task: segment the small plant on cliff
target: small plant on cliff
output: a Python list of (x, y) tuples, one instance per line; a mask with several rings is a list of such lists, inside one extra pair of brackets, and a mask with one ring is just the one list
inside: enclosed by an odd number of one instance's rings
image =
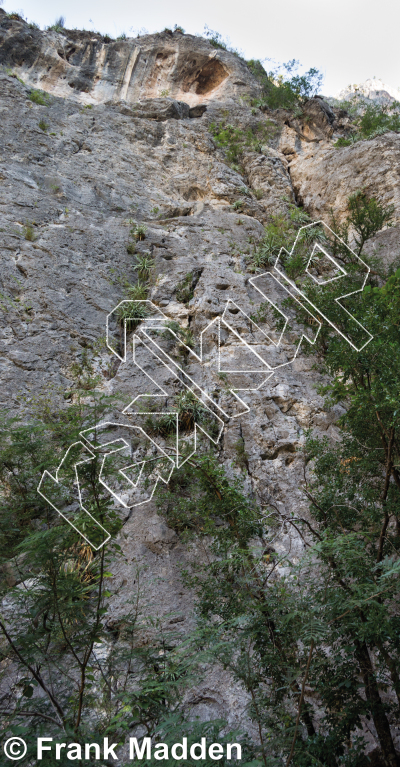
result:
[(19, 82), (24, 85), (25, 84), (23, 80), (10, 68), (6, 68), (5, 71), (6, 75), (15, 79)]
[(194, 270), (186, 274), (183, 279), (179, 281), (176, 287), (176, 298), (178, 302), (183, 303), (187, 305), (190, 302), (194, 295), (194, 291), (201, 274), (201, 270)]
[(131, 285), (127, 286), (127, 297), (132, 300), (143, 300), (147, 299), (148, 295), (148, 291), (149, 289), (147, 284), (139, 280), (135, 285)]
[(25, 240), (31, 241), (32, 242), (36, 239), (34, 227), (32, 223), (27, 221), (23, 227), (23, 233)]
[(242, 58), (243, 58), (243, 53), (236, 49), (231, 46), (229, 39), (225, 40), (220, 32), (210, 29), (206, 23), (203, 34), (208, 39), (212, 47), (218, 49), (222, 50), (226, 50)]
[(61, 32), (64, 30), (65, 26), (65, 17), (61, 16), (55, 20), (54, 24), (48, 27), (47, 30), (50, 31)]
[[(196, 344), (196, 340), (192, 330), (188, 327), (184, 328), (180, 326), (178, 322), (172, 320), (164, 323), (166, 329), (163, 333), (163, 337), (169, 340), (170, 342), (175, 343), (175, 348), (174, 350), (178, 355), (186, 360), (190, 349), (194, 349)], [(178, 339), (177, 344), (174, 336)], [(174, 335), (169, 332), (170, 329)]]
[(137, 272), (140, 279), (145, 281), (149, 280), (151, 274), (155, 264), (154, 259), (148, 254), (140, 256), (136, 254), (136, 264), (134, 268)]
[(43, 106), (49, 106), (50, 100), (48, 95), (42, 91), (33, 89), (29, 94), (28, 97), (29, 100), (34, 103)]
[(43, 132), (47, 132), (49, 125), (44, 121), (46, 120), (41, 119), (38, 124), (38, 126)]
[(171, 434), (175, 433), (177, 421), (180, 432), (192, 432), (196, 423), (200, 424), (206, 421), (208, 412), (199, 399), (190, 391), (185, 391), (177, 395), (174, 400), (174, 403), (171, 409), (172, 413), (167, 413), (150, 424), (151, 418), (148, 424), (153, 430), (165, 437)]
[(239, 199), (240, 200), (236, 200), (232, 205), (232, 209), (236, 211), (236, 210), (240, 210), (243, 208), (244, 202), (243, 200)]
[(249, 471), (249, 457), (245, 447), (245, 443), (243, 437), (239, 437), (239, 439), (235, 442), (233, 446), (236, 454), (235, 462), (237, 466), (244, 470)]
[(348, 198), (348, 215), (346, 219), (346, 226), (353, 229), (355, 232), (356, 253), (360, 256), (366, 242), (372, 237), (386, 226), (391, 226), (395, 209), (393, 205), (382, 205), (375, 197), (369, 197), (367, 193), (363, 190), (359, 190)]
[(263, 122), (253, 126), (245, 131), (223, 120), (218, 123), (210, 123), (209, 130), (214, 139), (215, 143), (224, 150), (228, 162), (234, 169), (239, 170), (240, 162), (244, 151), (248, 150), (257, 152), (261, 151), (262, 144), (268, 142), (274, 134), (276, 129), (275, 125)]
[(241, 129), (225, 122), (219, 124), (211, 123), (209, 129), (217, 145), (225, 150), (227, 160), (234, 165), (237, 166), (243, 150), (244, 134)]
[(362, 107), (352, 121), (358, 129), (347, 138), (342, 137), (337, 140), (334, 146), (338, 148), (351, 145), (361, 140), (369, 140), (390, 131), (396, 132), (400, 132), (400, 103), (396, 102), (389, 105), (368, 104)]
[[(264, 269), (274, 263), (282, 248), (290, 251), (300, 229), (307, 224), (311, 222), (311, 218), (303, 209), (288, 202), (288, 213), (286, 216), (282, 214), (273, 216), (271, 222), (266, 226), (264, 237), (259, 245), (247, 259), (248, 265), (248, 269), (253, 272)], [(307, 249), (307, 230), (303, 230), (304, 249)], [(293, 268), (301, 267), (301, 264), (292, 264)], [(323, 233), (321, 229), (320, 236), (323, 240)]]
[(219, 32), (212, 30), (206, 24), (204, 27), (204, 35), (209, 41), (212, 46), (213, 47), (218, 49), (227, 50), (228, 44), (224, 40), (222, 36)]
[(121, 326), (125, 326), (128, 331), (134, 330), (148, 315), (148, 309), (146, 304), (140, 301), (134, 300), (127, 300), (118, 307), (117, 314), (118, 321)]
[(139, 224), (135, 223), (132, 227), (130, 231), (131, 235), (137, 240), (140, 241), (144, 240), (146, 235), (147, 227), (145, 224)]

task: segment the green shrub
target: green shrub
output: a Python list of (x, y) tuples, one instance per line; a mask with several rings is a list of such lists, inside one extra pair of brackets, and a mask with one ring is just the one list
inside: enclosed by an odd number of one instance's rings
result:
[(148, 309), (146, 304), (133, 300), (130, 301), (127, 301), (119, 306), (117, 310), (117, 318), (120, 325), (123, 326), (126, 324), (127, 331), (133, 330), (148, 316)]
[[(307, 275), (305, 268), (310, 258), (312, 244), (315, 240), (315, 226), (302, 231), (309, 234), (297, 244), (293, 255), (283, 253), (280, 260), (290, 278), (294, 279), (311, 304), (318, 307), (320, 315), (330, 321), (357, 346), (365, 344), (365, 332), (362, 327), (370, 329), (372, 318), (364, 322), (359, 316), (362, 298), (358, 291), (361, 287), (359, 257), (371, 267), (366, 289), (367, 293), (378, 281), (387, 280), (387, 271), (379, 258), (364, 253), (364, 244), (385, 227), (391, 226), (395, 207), (382, 205), (377, 199), (368, 196), (364, 190), (359, 190), (348, 198), (346, 221), (338, 224), (333, 214), (329, 226), (337, 236), (332, 238), (328, 233), (325, 237), (325, 242), (333, 259), (347, 272), (346, 283), (346, 290), (348, 297), (344, 306), (335, 300), (343, 296), (343, 280), (333, 280), (322, 287)], [(310, 354), (325, 355), (330, 348), (335, 349), (339, 343), (337, 338), (333, 337), (330, 325), (324, 320), (315, 343), (306, 352)], [(282, 303), (295, 309), (297, 319), (304, 324), (310, 324), (310, 317), (291, 297)], [(316, 252), (310, 265), (320, 275), (330, 276), (325, 267), (320, 271), (318, 265), (318, 252)], [(361, 324), (355, 323), (353, 317), (357, 318)]]
[(194, 295), (194, 290), (200, 277), (201, 272), (197, 270), (187, 273), (185, 276), (176, 286), (176, 297), (177, 301), (181, 303), (188, 304)]
[(48, 27), (47, 30), (50, 31), (61, 32), (64, 30), (65, 26), (65, 17), (61, 16), (54, 22), (54, 24)]
[(342, 147), (346, 147), (351, 145), (356, 142), (353, 136), (349, 137), (350, 138), (341, 137), (334, 143), (334, 147), (338, 148)]
[(148, 286), (144, 283), (139, 280), (135, 285), (127, 287), (127, 297), (132, 300), (143, 300), (147, 299), (148, 295)]
[(45, 121), (46, 120), (41, 119), (38, 124), (39, 128), (44, 132), (45, 132), (48, 130), (49, 126)]
[[(164, 323), (166, 329), (170, 329), (175, 335), (179, 339), (177, 351), (180, 356), (187, 356), (188, 352), (188, 349), (194, 349), (196, 342), (195, 336), (189, 327), (183, 328), (175, 320), (171, 320)], [(163, 334), (166, 339), (172, 340), (173, 336), (166, 330)]]
[(212, 30), (205, 24), (203, 34), (209, 41), (212, 47), (216, 49), (226, 50), (234, 54), (239, 57), (243, 58), (243, 53), (236, 49), (231, 46), (229, 40), (225, 40), (219, 32)]
[(290, 61), (273, 71), (267, 73), (260, 60), (248, 60), (247, 65), (254, 76), (262, 85), (262, 97), (254, 101), (253, 105), (261, 108), (266, 107), (270, 109), (285, 108), (291, 110), (300, 105), (317, 93), (321, 87), (324, 76), (315, 68), (311, 68), (303, 75), (298, 74), (299, 62), (295, 60)]
[(209, 41), (212, 46), (217, 49), (227, 50), (228, 47), (226, 42), (224, 41), (222, 36), (219, 32), (212, 30), (205, 24), (204, 31), (204, 35)]
[(260, 153), (262, 144), (270, 140), (276, 129), (275, 124), (262, 122), (244, 131), (240, 128), (228, 123), (225, 120), (218, 123), (210, 123), (209, 130), (217, 146), (224, 149), (228, 163), (235, 169), (239, 171), (239, 164), (243, 154), (246, 149)]
[(39, 105), (45, 106), (49, 106), (50, 100), (48, 94), (40, 90), (33, 89), (28, 95), (28, 99), (32, 102)]
[(232, 209), (235, 210), (241, 210), (244, 204), (244, 201), (242, 200), (236, 200), (232, 205)]
[(134, 224), (130, 231), (130, 234), (135, 237), (136, 240), (141, 241), (145, 239), (146, 232), (148, 227), (144, 224), (140, 224), (134, 223)]
[(353, 122), (357, 129), (347, 138), (340, 137), (333, 145), (338, 148), (348, 146), (360, 140), (368, 140), (390, 131), (400, 132), (400, 105), (397, 101), (390, 105), (383, 105), (369, 104), (361, 107), (359, 113), (353, 118)]
[(348, 216), (347, 218), (348, 226), (354, 228), (355, 232), (355, 239), (357, 254), (361, 255), (365, 242), (377, 233), (382, 230), (384, 226), (391, 226), (395, 209), (393, 205), (387, 206), (382, 205), (373, 197), (369, 197), (364, 190), (359, 190), (348, 197)]
[(177, 395), (172, 408), (173, 412), (167, 413), (156, 421), (153, 425), (153, 429), (165, 437), (175, 432), (176, 426), (176, 413), (178, 416), (178, 427), (181, 432), (192, 432), (196, 423), (205, 423), (208, 411), (197, 397), (190, 391), (186, 391)]
[(235, 451), (236, 457), (235, 462), (237, 466), (244, 470), (248, 471), (249, 467), (249, 457), (247, 452), (245, 448), (245, 444), (244, 440), (241, 436), (234, 444), (233, 447)]
[(217, 145), (225, 150), (226, 156), (229, 163), (237, 165), (238, 162), (242, 154), (244, 141), (244, 134), (241, 129), (225, 122), (217, 124), (213, 123), (210, 124), (209, 129)]
[[(258, 247), (247, 258), (249, 271), (254, 271), (264, 270), (275, 262), (282, 248), (290, 251), (300, 229), (312, 221), (311, 217), (301, 208), (289, 203), (287, 216), (283, 214), (272, 216), (271, 222), (266, 226), (264, 236)], [(304, 259), (308, 259), (309, 255), (308, 251), (309, 245), (307, 237), (310, 230), (302, 229), (301, 238), (296, 254), (286, 260), (285, 267), (291, 277), (303, 271)], [(319, 235), (321, 242), (325, 239), (323, 230), (317, 231), (313, 228), (313, 238)]]
[(389, 106), (384, 106), (372, 104), (368, 105), (359, 120), (359, 126), (360, 132), (363, 138), (371, 138), (384, 132), (389, 131), (400, 131), (400, 114), (398, 110), (400, 109), (400, 104), (396, 102)]
[(136, 255), (136, 264), (134, 268), (137, 272), (140, 279), (146, 281), (148, 280), (153, 269), (155, 264), (154, 259), (148, 254), (142, 256)]
[(23, 231), (24, 237), (27, 241), (31, 241), (32, 242), (36, 239), (35, 235), (35, 231), (32, 223), (28, 222), (27, 221), (23, 228)]

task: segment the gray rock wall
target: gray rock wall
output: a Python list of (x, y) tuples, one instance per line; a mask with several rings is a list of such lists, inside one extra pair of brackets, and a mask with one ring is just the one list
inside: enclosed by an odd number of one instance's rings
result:
[[(77, 32), (42, 33), (0, 12), (0, 108), (1, 112), (0, 165), (1, 295), (0, 344), (1, 406), (29, 412), (31, 400), (48, 393), (61, 408), (71, 383), (71, 366), (105, 334), (105, 317), (124, 295), (123, 283), (136, 280), (135, 258), (126, 252), (131, 218), (147, 223), (146, 239), (137, 245), (138, 254), (150, 253), (156, 264), (150, 299), (170, 318), (190, 327), (197, 336), (211, 320), (222, 316), (230, 298), (249, 316), (255, 313), (263, 299), (250, 283), (244, 255), (263, 237), (263, 225), (272, 215), (286, 212), (288, 201), (302, 200), (313, 216), (325, 217), (331, 205), (343, 215), (347, 195), (365, 183), (370, 192), (398, 207), (398, 136), (391, 134), (339, 151), (331, 147), (340, 125), (328, 110), (313, 102), (309, 122), (287, 124), (287, 115), (254, 113), (242, 98), (256, 95), (260, 90), (244, 63), (231, 53), (213, 50), (206, 40), (167, 32), (134, 40), (107, 42), (95, 35)], [(242, 475), (248, 490), (286, 514), (308, 507), (301, 489), (304, 462), (297, 451), (309, 426), (338, 440), (336, 422), (340, 408), (327, 412), (315, 388), (321, 377), (301, 353), (294, 363), (278, 370), (263, 387), (244, 396), (251, 411), (227, 423), (220, 449), (221, 461)], [(178, 613), (183, 633), (190, 626), (193, 600), (180, 581), (180, 566), (196, 552), (187, 552), (150, 503), (132, 514), (120, 537), (125, 558), (115, 567), (108, 624), (113, 627), (126, 610), (126, 602), (135, 589), (137, 566), (143, 566), (149, 609), (154, 614)], [(245, 176), (230, 168), (208, 129), (214, 119), (224, 119), (245, 129), (256, 122), (275, 127), (265, 147), (244, 155)], [(243, 721), (246, 700), (222, 671), (211, 669), (192, 698), (201, 715), (227, 716), (232, 723)], [(122, 392), (133, 397), (143, 389), (130, 364), (121, 365), (103, 348), (95, 358), (105, 392)], [(244, 335), (254, 347), (273, 357), (276, 347), (253, 332), (243, 315), (236, 314), (237, 334), (224, 337), (224, 355), (237, 360)], [(222, 405), (228, 398), (227, 387), (214, 365), (204, 366), (191, 359), (186, 370)], [(191, 271), (199, 276), (192, 299), (187, 306), (177, 299), (177, 285)], [(276, 549), (297, 557), (302, 544), (284, 527)], [(30, 85), (50, 93), (49, 107), (32, 103), (28, 98)], [(293, 352), (297, 334), (286, 336), (281, 349), (286, 360)], [(238, 465), (236, 445), (241, 439), (247, 456), (245, 467)], [(254, 376), (237, 375), (234, 385), (254, 387)], [(236, 212), (231, 205), (242, 199), (245, 205)], [(394, 242), (385, 243), (391, 257)], [(203, 103), (207, 110), (189, 110)]]

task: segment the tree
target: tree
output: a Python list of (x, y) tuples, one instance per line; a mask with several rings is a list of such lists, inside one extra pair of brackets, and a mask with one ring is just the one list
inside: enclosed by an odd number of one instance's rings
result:
[[(36, 757), (36, 737), (53, 737), (55, 743), (66, 743), (56, 764), (69, 765), (67, 746), (75, 742), (82, 751), (85, 743), (102, 744), (104, 736), (123, 747), (129, 735), (146, 737), (172, 744), (186, 735), (189, 745), (205, 735), (222, 742), (230, 740), (223, 721), (199, 723), (188, 721), (182, 693), (196, 678), (199, 655), (196, 648), (175, 635), (173, 627), (152, 616), (143, 617), (143, 604), (146, 600), (140, 585), (140, 571), (136, 575), (137, 591), (116, 625), (108, 625), (108, 603), (111, 596), (106, 584), (122, 552), (115, 538), (123, 523), (99, 479), (100, 469), (103, 476), (113, 475), (115, 468), (111, 462), (103, 466), (101, 450), (89, 461), (78, 468), (85, 507), (114, 537), (96, 552), (36, 491), (43, 469), (53, 470), (71, 443), (78, 441), (82, 429), (94, 428), (112, 408), (115, 399), (102, 396), (96, 389), (96, 379), (86, 354), (74, 371), (75, 387), (72, 391), (73, 403), (63, 407), (48, 398), (28, 403), (37, 413), (28, 425), (17, 418), (5, 418), (1, 435), (0, 465), (1, 499), (0, 513), (2, 578), (0, 582), (0, 595), (3, 599), (0, 617), (0, 737), (3, 741), (12, 736), (24, 737), (28, 745), (27, 755), (19, 762), (29, 766)], [(74, 467), (77, 454), (70, 452), (64, 463), (64, 483), (50, 488), (55, 506), (67, 516), (72, 510), (75, 526), (93, 540), (99, 531), (81, 509), (74, 492)], [(46, 753), (43, 763), (54, 764), (54, 753)], [(252, 752), (244, 739), (243, 759)]]
[(273, 109), (282, 108), (292, 110), (303, 105), (308, 99), (317, 94), (321, 87), (323, 80), (323, 76), (320, 71), (313, 67), (303, 74), (299, 74), (300, 63), (294, 59), (280, 66), (269, 72), (266, 71), (261, 60), (247, 60), (247, 65), (254, 76), (258, 79), (262, 86), (262, 97), (255, 102), (257, 106)]
[[(187, 582), (197, 590), (199, 621), (210, 655), (231, 670), (249, 694), (249, 712), (259, 731), (259, 757), (265, 765), (365, 765), (365, 724), (371, 719), (377, 734), (382, 766), (394, 767), (400, 763), (394, 744), (393, 726), (399, 718), (400, 607), (400, 406), (400, 269), (380, 287), (368, 285), (355, 309), (357, 319), (373, 334), (373, 340), (360, 352), (351, 349), (345, 340), (327, 328), (322, 360), (331, 379), (325, 390), (330, 402), (343, 402), (347, 410), (339, 423), (343, 438), (337, 446), (308, 436), (304, 457), (304, 492), (310, 503), (309, 516), (282, 518), (270, 503), (264, 511), (243, 494), (238, 477), (230, 479), (216, 458), (209, 455), (190, 461), (172, 477), (168, 493), (160, 497), (160, 506), (170, 525), (183, 537), (195, 535), (203, 541), (205, 561), (186, 573)], [(291, 525), (304, 542), (304, 556), (298, 565), (283, 556), (279, 562), (273, 543), (280, 523)], [(286, 573), (278, 570), (278, 565), (285, 565)]]

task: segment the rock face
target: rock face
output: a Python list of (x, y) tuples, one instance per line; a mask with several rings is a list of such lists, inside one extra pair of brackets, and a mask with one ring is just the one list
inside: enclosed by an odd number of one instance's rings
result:
[(168, 30), (158, 35), (147, 35), (139, 38), (113, 41), (98, 34), (76, 31), (50, 32), (44, 35), (37, 29), (28, 27), (22, 20), (8, 19), (3, 12), (0, 28), (1, 63), (11, 66), (25, 82), (55, 95), (85, 104), (94, 104), (122, 100), (132, 104), (143, 98), (154, 98), (166, 95), (194, 106), (209, 99), (231, 100), (251, 91), (256, 95), (259, 89), (242, 60), (223, 50), (215, 50), (208, 41)]
[(367, 141), (360, 141), (351, 146), (337, 148), (330, 142), (323, 140), (311, 143), (302, 140), (294, 129), (286, 127), (281, 136), (279, 148), (285, 155), (288, 161), (287, 166), (296, 200), (308, 210), (315, 220), (323, 220), (328, 224), (333, 212), (338, 222), (345, 220), (348, 196), (363, 188), (368, 195), (377, 197), (380, 202), (394, 207), (393, 227), (386, 231), (379, 233), (368, 242), (365, 252), (379, 256), (387, 264), (398, 258), (400, 235), (400, 188), (399, 181), (400, 137), (398, 133), (390, 132)]
[(340, 91), (334, 98), (342, 101), (354, 98), (366, 101), (370, 101), (379, 104), (387, 105), (400, 100), (400, 91), (388, 85), (378, 78), (368, 79), (364, 83), (350, 85)]
[(373, 195), (379, 190), (379, 197), (381, 202), (394, 205), (396, 222), (400, 220), (400, 193), (398, 172), (400, 156), (400, 135), (391, 132), (367, 141), (358, 142), (352, 146), (336, 148), (327, 143), (321, 143), (312, 148), (303, 145), (298, 155), (293, 157), (290, 167), (291, 179), (297, 196), (314, 217), (328, 218), (330, 209), (340, 212), (344, 216), (347, 197), (359, 189), (365, 189), (368, 194)]
[[(48, 396), (62, 408), (65, 391), (71, 387), (71, 366), (91, 347), (106, 392), (122, 392), (133, 397), (143, 389), (128, 364), (120, 367), (104, 347), (92, 348), (104, 337), (106, 316), (124, 296), (124, 284), (136, 282), (135, 258), (126, 252), (131, 218), (147, 224), (146, 238), (137, 244), (137, 253), (154, 258), (155, 274), (149, 298), (168, 316), (198, 335), (211, 320), (229, 310), (237, 333), (224, 336), (224, 354), (236, 359), (244, 337), (255, 348), (273, 356), (276, 348), (255, 333), (247, 318), (258, 311), (263, 299), (249, 281), (245, 255), (264, 235), (263, 223), (286, 211), (289, 202), (301, 201), (315, 218), (327, 218), (331, 207), (343, 217), (348, 194), (362, 186), (400, 212), (398, 184), (399, 137), (393, 133), (344, 149), (333, 149), (332, 142), (343, 128), (345, 118), (319, 98), (310, 100), (300, 118), (252, 109), (245, 102), (260, 91), (244, 62), (229, 52), (213, 49), (206, 40), (169, 32), (132, 40), (108, 42), (99, 36), (81, 32), (43, 33), (0, 11), (0, 61), (6, 66), (0, 76), (1, 135), (0, 140), (1, 280), (0, 358), (2, 407), (27, 411), (35, 398)], [(250, 412), (228, 422), (220, 450), (220, 461), (242, 473), (247, 489), (263, 501), (271, 500), (286, 514), (308, 506), (301, 489), (303, 463), (297, 451), (306, 428), (313, 427), (336, 440), (339, 408), (327, 412), (314, 386), (320, 379), (308, 359), (300, 354), (293, 364), (281, 368), (262, 388), (245, 395)], [(193, 599), (180, 582), (180, 567), (189, 555), (159, 517), (152, 503), (132, 515), (120, 537), (125, 559), (116, 568), (108, 625), (119, 622), (132, 589), (137, 565), (149, 566), (144, 575), (153, 614), (179, 613), (183, 633), (190, 622)], [(235, 725), (243, 721), (246, 702), (240, 690), (234, 693), (226, 673), (212, 669), (196, 693), (201, 716), (222, 716)], [(229, 166), (209, 127), (216, 121), (232, 124), (245, 132), (262, 128), (264, 144), (247, 148), (243, 156), (244, 176)], [(215, 369), (191, 361), (186, 370), (221, 404), (227, 399), (226, 385)], [(302, 544), (283, 531), (277, 547), (295, 557)], [(51, 94), (48, 107), (28, 100), (31, 85)], [(190, 274), (194, 295), (186, 304), (179, 300), (179, 286)], [(297, 339), (295, 334), (284, 339), (281, 354), (291, 356)], [(247, 455), (245, 468), (236, 460), (239, 439)], [(394, 242), (383, 237), (388, 259), (392, 257)], [(241, 373), (235, 385), (249, 383)]]

